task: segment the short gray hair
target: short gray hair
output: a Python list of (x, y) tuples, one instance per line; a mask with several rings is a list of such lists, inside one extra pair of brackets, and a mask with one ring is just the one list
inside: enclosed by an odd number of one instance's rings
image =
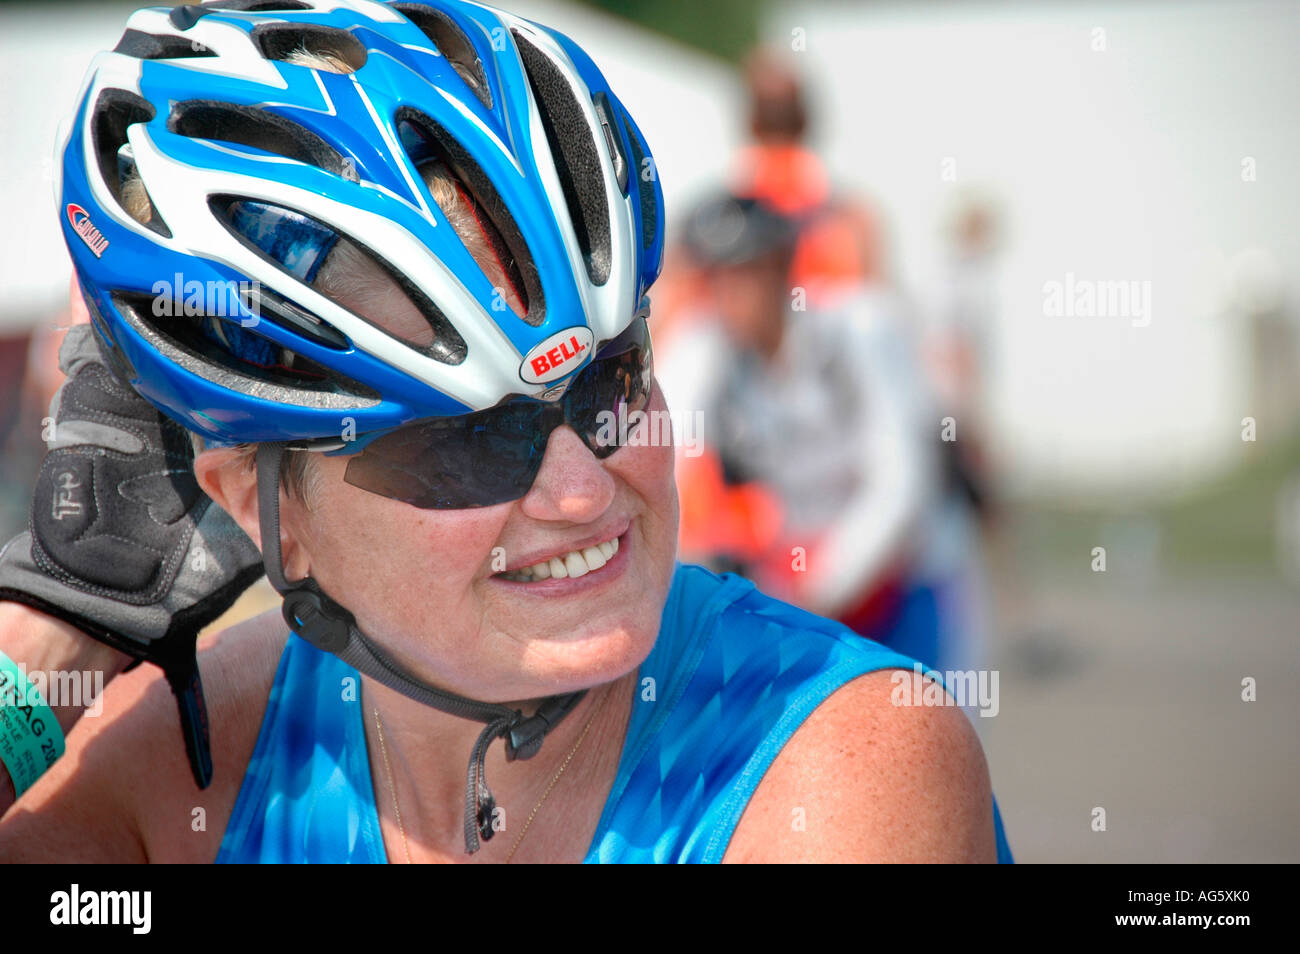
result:
[[(287, 450), (281, 460), (281, 477), (282, 485), (290, 496), (303, 502), (308, 510), (314, 510), (321, 487), (320, 469), (310, 462), (311, 451)], [(259, 445), (255, 443), (243, 443), (234, 446), (240, 464), (250, 472), (256, 469), (256, 456)], [(196, 433), (190, 432), (191, 443), (196, 456), (207, 448), (204, 439)]]

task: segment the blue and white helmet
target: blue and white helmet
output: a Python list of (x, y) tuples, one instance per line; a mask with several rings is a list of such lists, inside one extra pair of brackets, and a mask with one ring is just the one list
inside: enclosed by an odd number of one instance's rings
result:
[[(138, 10), (115, 50), (98, 55), (87, 74), (62, 159), (60, 206), (64, 235), (96, 327), (138, 391), (165, 413), (213, 443), (329, 440), (350, 426), (356, 434), (381, 432), (415, 419), (467, 413), (518, 395), (552, 399), (600, 346), (628, 327), (662, 266), (664, 202), (648, 145), (596, 66), (574, 42), (552, 30), (484, 5), (457, 0), (393, 3), (374, 0), (218, 0), (200, 5)], [(391, 275), (430, 325), (422, 341), (402, 340), (311, 285), (321, 263), (340, 238), (351, 242)], [(431, 158), (440, 160), (470, 196), (523, 304), (522, 315), (508, 307), (431, 196), (416, 167)], [(333, 72), (285, 61), (300, 49), (327, 50), (353, 72)], [(152, 206), (147, 224), (127, 212), (122, 185), (137, 176)], [(564, 342), (563, 362), (536, 361)]]

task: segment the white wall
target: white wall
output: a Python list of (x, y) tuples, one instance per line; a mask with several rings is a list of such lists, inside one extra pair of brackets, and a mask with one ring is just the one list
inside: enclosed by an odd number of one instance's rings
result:
[[(1243, 452), (1239, 420), (1250, 413), (1246, 339), (1225, 304), (1232, 263), (1255, 262), (1278, 275), (1293, 305), (1300, 262), (1297, 212), (1300, 208), (1300, 144), (1296, 92), (1300, 84), (1300, 4), (1279, 2), (967, 3), (783, 4), (771, 11), (765, 33), (774, 43), (788, 44), (801, 28), (807, 49), (799, 55), (820, 97), (820, 138), (841, 181), (869, 191), (886, 215), (901, 276), (914, 292), (926, 295), (934, 290), (941, 249), (937, 225), (956, 188), (983, 184), (1002, 199), (1009, 232), (1000, 279), (1001, 317), (995, 333), (994, 407), (1011, 472), (1029, 489), (1155, 492), (1181, 486), (1234, 462)], [(1151, 281), (1153, 308), (1147, 328), (1121, 318), (1049, 318), (1043, 314), (1043, 285), (1071, 273), (1086, 279)], [(1255, 158), (1258, 181), (1242, 182), (1242, 158)], [(957, 183), (940, 179), (943, 158), (956, 160)], [(1094, 51), (1095, 28), (1104, 29), (1105, 51)]]

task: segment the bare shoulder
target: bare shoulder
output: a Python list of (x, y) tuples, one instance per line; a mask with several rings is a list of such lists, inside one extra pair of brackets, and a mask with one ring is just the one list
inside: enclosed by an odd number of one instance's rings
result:
[(964, 712), (955, 706), (894, 704), (895, 669), (865, 674), (839, 688), (810, 715), (778, 754), (754, 793), (732, 837), (724, 860), (728, 862), (967, 862), (996, 860), (990, 781), (982, 747)]
[(199, 790), (193, 779), (181, 736), (175, 698), (158, 668), (146, 664), (116, 678), (104, 690), (100, 714), (84, 716), (68, 735), (66, 753), (5, 816), (0, 828), (0, 853), (15, 861), (126, 861), (209, 862), (214, 860), (253, 750), (286, 634), (278, 611), (270, 611), (203, 640), (199, 658), (212, 744), (213, 780), (207, 790)]

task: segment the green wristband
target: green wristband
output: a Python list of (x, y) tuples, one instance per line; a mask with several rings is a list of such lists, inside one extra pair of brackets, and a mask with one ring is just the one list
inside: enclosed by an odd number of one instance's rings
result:
[(55, 715), (21, 669), (0, 650), (0, 760), (6, 765), (18, 797), (33, 784), (65, 751), (64, 735)]

